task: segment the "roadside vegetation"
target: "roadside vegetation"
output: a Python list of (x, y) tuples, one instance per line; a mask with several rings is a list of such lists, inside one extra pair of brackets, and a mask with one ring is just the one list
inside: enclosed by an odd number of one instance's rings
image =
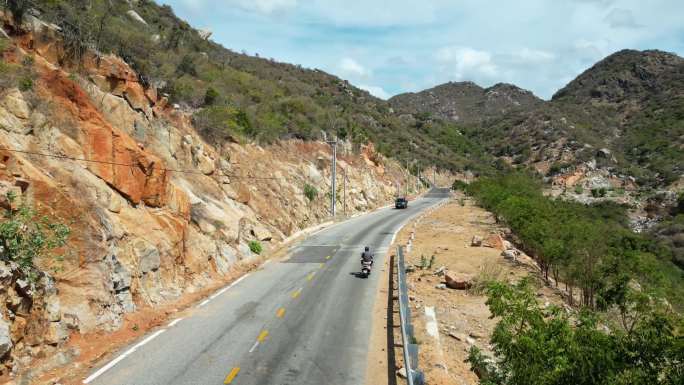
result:
[(46, 216), (39, 215), (33, 207), (24, 203), (15, 206), (17, 198), (11, 193), (7, 193), (6, 202), (8, 207), (4, 209), (3, 217), (0, 223), (0, 260), (11, 263), (16, 263), (24, 278), (31, 282), (36, 282), (40, 272), (35, 264), (37, 260), (48, 257), (57, 262), (64, 258), (56, 252), (65, 246), (70, 232), (69, 227), (64, 224), (54, 221)]
[(500, 318), (491, 338), (495, 357), (488, 357), (476, 347), (471, 348), (468, 360), (483, 385), (538, 385), (651, 384), (672, 385), (684, 383), (684, 346), (682, 334), (684, 330), (684, 318), (674, 312), (662, 302), (642, 292), (631, 290), (627, 296), (616, 302), (616, 313), (598, 313), (585, 309), (572, 313), (558, 306), (543, 307), (538, 303), (531, 282), (523, 280), (516, 285), (496, 283), (489, 286), (487, 304), (493, 316)]
[(606, 203), (588, 205), (549, 198), (542, 194), (541, 180), (521, 171), (503, 175), (482, 178), (466, 187), (457, 183), (482, 206), (495, 214), (497, 220), (511, 229), (520, 247), (536, 260), (547, 283), (565, 290), (565, 299), (572, 307), (539, 305), (532, 279), (525, 279), (514, 285), (502, 283), (495, 279), (483, 279), (489, 310), (498, 321), (491, 339), (494, 357), (489, 357), (476, 347), (471, 347), (468, 361), (483, 385), (632, 384), (684, 384), (684, 318), (681, 314), (684, 295), (684, 273), (674, 263), (674, 250), (651, 236), (633, 233), (628, 226), (624, 207)]
[(591, 205), (549, 198), (542, 194), (541, 180), (522, 172), (513, 172), (506, 175), (482, 178), (468, 186), (466, 191), (477, 200), (479, 204), (496, 215), (498, 220), (511, 228), (522, 248), (538, 262), (546, 279), (552, 278), (556, 284), (565, 286), (569, 294), (568, 302), (594, 309), (603, 309), (622, 297), (630, 284), (635, 282), (655, 295), (663, 295), (680, 308), (684, 305), (684, 274), (673, 262), (673, 250), (647, 235), (637, 234), (629, 229), (625, 208), (611, 203), (603, 203)]

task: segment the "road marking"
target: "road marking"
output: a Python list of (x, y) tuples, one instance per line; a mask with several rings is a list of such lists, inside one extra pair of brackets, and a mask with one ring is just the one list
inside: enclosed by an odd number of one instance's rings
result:
[(183, 320), (183, 318), (179, 318), (174, 320), (168, 324), (168, 327), (172, 327), (179, 323), (179, 322)]
[(266, 339), (268, 335), (268, 331), (267, 330), (263, 330), (259, 335), (256, 342), (254, 344), (249, 351), (249, 353), (252, 353), (258, 346), (258, 345)]
[(332, 257), (331, 256), (327, 256), (326, 259), (326, 260), (330, 260)]
[(307, 281), (311, 281), (314, 277), (315, 276), (315, 272), (311, 272), (307, 277)]
[(302, 290), (302, 288), (301, 288), (297, 290), (291, 294), (291, 296), (294, 300), (295, 299), (301, 294)]
[(224, 384), (230, 384), (235, 378), (238, 374), (240, 370), (240, 368), (235, 366), (227, 376), (224, 381)]
[(210, 299), (207, 299), (205, 300), (198, 305), (199, 309), (200, 308), (206, 305), (210, 302)]
[(325, 263), (320, 263), (319, 268), (320, 269), (324, 268), (325, 267)]
[(281, 307), (276, 313), (276, 315), (278, 318), (282, 318), (285, 314), (286, 311), (285, 308)]
[(155, 338), (167, 330), (165, 329), (161, 329), (134, 346), (107, 364), (87, 378), (83, 382), (84, 384), (88, 384), (107, 371), (113, 367), (128, 356), (133, 353), (139, 348), (148, 343)]

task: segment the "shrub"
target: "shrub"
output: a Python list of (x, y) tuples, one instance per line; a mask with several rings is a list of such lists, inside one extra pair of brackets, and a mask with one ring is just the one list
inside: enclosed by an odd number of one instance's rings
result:
[(24, 92), (29, 91), (33, 89), (33, 80), (29, 77), (22, 77), (19, 81), (18, 85), (20, 90)]
[[(61, 259), (60, 255), (54, 255), (54, 250), (64, 246), (71, 230), (64, 224), (52, 222), (48, 217), (39, 215), (31, 206), (22, 203), (17, 210), (5, 209), (4, 218), (0, 225), (0, 260), (17, 263), (24, 274), (32, 281), (36, 279), (38, 272), (34, 264), (36, 259), (52, 255), (56, 260)], [(12, 193), (8, 193), (7, 199), (10, 205), (17, 199)]]
[(211, 105), (215, 104), (218, 100), (220, 96), (219, 92), (215, 89), (213, 87), (209, 87), (206, 92), (205, 94), (204, 103), (206, 105)]
[(307, 199), (311, 202), (315, 200), (317, 198), (318, 194), (318, 190), (313, 186), (307, 183), (304, 187), (304, 194)]
[(263, 248), (260, 242), (256, 240), (253, 240), (249, 242), (249, 247), (252, 252), (256, 254), (261, 254), (263, 250)]
[(584, 190), (582, 186), (580, 185), (576, 185), (574, 189), (574, 192), (577, 194), (583, 194)]
[(467, 183), (461, 180), (454, 180), (452, 187), (453, 190), (458, 190), (465, 191), (468, 185), (467, 184)]
[(535, 292), (527, 280), (523, 280), (515, 286), (498, 283), (493, 284), (487, 289), (488, 297), (487, 304), (493, 317), (500, 318), (491, 337), (495, 359), (487, 358), (478, 348), (471, 348), (468, 360), (484, 384), (495, 385), (558, 385), (573, 384), (582, 385), (605, 384), (651, 384), (672, 385), (681, 383), (684, 366), (682, 359), (681, 333), (682, 317), (668, 310), (667, 306), (642, 293), (633, 293), (621, 304), (618, 319), (604, 318), (602, 314), (584, 309), (578, 313), (569, 314), (561, 308), (554, 306), (543, 308), (537, 302)]
[(601, 198), (606, 196), (607, 192), (606, 188), (601, 187), (603, 188), (597, 188), (591, 189), (591, 193), (592, 197), (597, 198)]

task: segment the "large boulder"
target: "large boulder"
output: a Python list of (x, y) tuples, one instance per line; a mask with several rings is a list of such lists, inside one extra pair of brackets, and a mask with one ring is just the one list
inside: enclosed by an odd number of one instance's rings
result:
[(18, 89), (14, 88), (8, 91), (4, 96), (2, 100), (2, 104), (8, 111), (18, 118), (23, 119), (29, 119), (30, 115), (30, 109), (21, 92)]
[(258, 225), (257, 225), (252, 228), (251, 232), (252, 234), (257, 240), (262, 241), (268, 241), (272, 240), (272, 234), (269, 230), (262, 226)]
[(161, 263), (159, 250), (157, 248), (142, 241), (137, 241), (134, 246), (134, 251), (138, 259), (141, 274), (146, 274), (152, 271), (155, 271), (159, 269)]
[(473, 236), (471, 242), (471, 246), (475, 247), (479, 247), (482, 246), (483, 241), (482, 237), (475, 235), (477, 236)]
[(473, 277), (469, 275), (462, 274), (458, 274), (448, 271), (444, 274), (446, 286), (452, 289), (462, 290), (466, 290), (472, 288), (472, 281)]
[(500, 250), (504, 250), (505, 249), (504, 240), (499, 234), (490, 234), (484, 242), (483, 244), (484, 246)]
[(26, 134), (27, 130), (23, 122), (13, 114), (6, 110), (4, 107), (0, 106), (0, 129), (11, 132), (22, 134)]
[(134, 10), (130, 10), (125, 13), (131, 18), (131, 19), (144, 25), (148, 25), (146, 21)]
[(0, 357), (1, 357), (8, 353), (12, 349), (13, 345), (10, 333), (10, 327), (8, 323), (4, 319), (0, 317)]

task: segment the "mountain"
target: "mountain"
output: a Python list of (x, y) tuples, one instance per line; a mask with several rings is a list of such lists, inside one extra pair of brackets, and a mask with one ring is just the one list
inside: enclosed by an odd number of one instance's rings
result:
[(552, 176), (566, 166), (577, 166), (595, 160), (602, 169), (625, 181), (632, 176), (638, 185), (650, 187), (666, 186), (680, 179), (684, 173), (684, 59), (674, 54), (655, 50), (642, 51), (624, 50), (610, 55), (585, 71), (555, 94), (551, 101), (542, 101), (529, 92), (515, 86), (498, 84), (490, 88), (482, 88), (471, 82), (448, 83), (421, 92), (398, 95), (389, 101), (398, 112), (422, 116), (427, 115), (457, 124), (467, 138), (485, 148), (488, 152), (510, 163), (534, 167), (544, 175)]
[[(194, 124), (205, 139), (214, 144), (245, 141), (267, 144), (283, 139), (294, 138), (307, 140), (323, 138), (322, 131), (348, 141), (357, 149), (372, 141), (380, 153), (405, 162), (414, 160), (414, 170), (434, 165), (444, 169), (477, 168), (481, 161), (472, 159), (471, 153), (458, 152), (461, 148), (475, 149), (476, 144), (461, 145), (463, 138), (458, 138), (457, 130), (450, 122), (434, 121), (418, 127), (393, 112), (389, 103), (379, 99), (341, 79), (317, 69), (312, 69), (233, 51), (210, 40), (211, 31), (195, 29), (177, 17), (169, 6), (162, 6), (152, 1), (116, 1), (94, 0), (84, 6), (77, 2), (43, 1), (12, 3), (28, 7), (22, 11), (58, 28), (68, 41), (64, 52), (53, 52), (66, 67), (78, 67), (86, 50), (92, 48), (104, 54), (115, 53), (136, 71), (142, 83), (151, 87), (168, 103), (192, 114)], [(237, 37), (231, 44), (240, 46)]]
[(440, 119), (449, 120), (464, 124), (478, 123), (489, 118), (502, 115), (513, 110), (528, 109), (537, 105), (543, 101), (530, 92), (510, 84), (500, 83), (488, 88), (483, 88), (472, 82), (449, 82), (421, 92), (400, 94), (390, 99), (389, 102), (395, 110), (401, 113), (422, 114), (428, 113)]

